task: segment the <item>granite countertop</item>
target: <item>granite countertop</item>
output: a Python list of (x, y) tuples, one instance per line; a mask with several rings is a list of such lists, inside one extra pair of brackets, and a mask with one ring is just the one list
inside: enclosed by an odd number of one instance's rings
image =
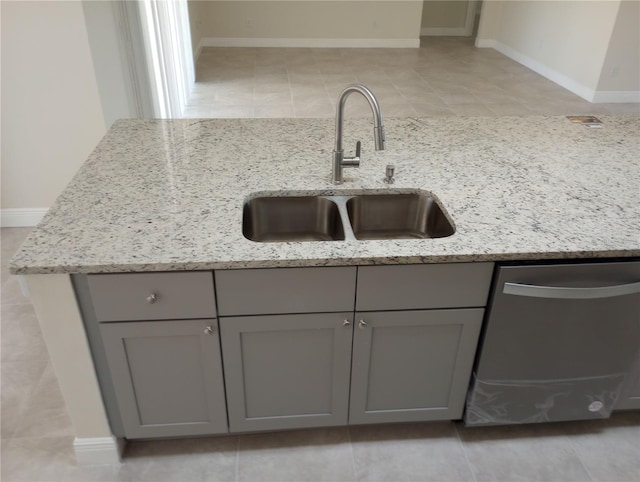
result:
[[(377, 152), (373, 149), (372, 121), (367, 118), (345, 120), (345, 150), (349, 156), (357, 139), (362, 140), (362, 161), (359, 169), (345, 169), (346, 183), (338, 187), (329, 182), (335, 125), (333, 119), (127, 120), (117, 121), (12, 260), (10, 270), (16, 274), (191, 270), (226, 268), (353, 265), (640, 256), (640, 117), (602, 115), (603, 128), (587, 128), (557, 116), (385, 119), (388, 150)], [(452, 217), (457, 232), (449, 238), (412, 240), (257, 243), (244, 238), (242, 232), (242, 206), (248, 196), (277, 190), (285, 194), (352, 194), (363, 190), (390, 191), (420, 190), (433, 193)], [(386, 164), (396, 165), (396, 184), (388, 185), (382, 181)]]

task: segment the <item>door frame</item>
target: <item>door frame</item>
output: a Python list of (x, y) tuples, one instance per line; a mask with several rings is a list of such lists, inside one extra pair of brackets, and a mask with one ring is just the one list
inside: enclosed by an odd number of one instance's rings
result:
[(469, 37), (473, 35), (476, 12), (480, 0), (468, 0), (467, 10), (464, 27), (443, 27), (421, 28), (420, 33), (421, 36), (462, 36)]

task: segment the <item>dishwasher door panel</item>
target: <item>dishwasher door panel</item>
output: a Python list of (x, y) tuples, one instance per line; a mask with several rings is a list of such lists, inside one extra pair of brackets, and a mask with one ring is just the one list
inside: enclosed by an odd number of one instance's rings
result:
[(622, 262), (528, 266), (500, 266), (496, 276), (478, 363), (474, 372), (472, 388), (468, 396), (465, 420), (467, 425), (503, 424), (600, 418), (609, 416), (629, 375), (629, 371), (640, 353), (640, 262)]

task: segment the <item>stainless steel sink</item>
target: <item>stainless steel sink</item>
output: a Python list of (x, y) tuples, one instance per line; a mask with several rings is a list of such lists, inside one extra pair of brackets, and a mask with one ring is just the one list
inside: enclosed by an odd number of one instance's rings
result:
[(324, 197), (314, 196), (301, 196), (299, 197), (259, 197), (252, 199), (245, 203), (243, 215), (243, 235), (250, 240), (261, 242), (316, 241), (345, 240), (343, 226), (337, 205)]
[(420, 194), (410, 194), (380, 195), (363, 195), (355, 196), (348, 200), (346, 204), (349, 218), (355, 239), (362, 240), (407, 239), (438, 238), (450, 236), (456, 231), (432, 196)]
[(447, 237), (453, 234), (455, 229), (434, 197), (419, 193), (390, 193), (378, 194), (297, 196), (293, 197), (266, 196), (253, 198), (245, 202), (243, 216), (243, 234), (247, 239), (258, 242), (362, 240), (415, 239)]

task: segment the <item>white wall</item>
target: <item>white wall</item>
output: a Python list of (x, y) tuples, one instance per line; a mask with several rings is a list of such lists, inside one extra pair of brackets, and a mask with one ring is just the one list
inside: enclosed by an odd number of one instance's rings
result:
[(201, 48), (202, 30), (202, 15), (201, 11), (203, 6), (203, 1), (188, 0), (189, 20), (194, 62), (196, 61), (200, 53)]
[(501, 1), (487, 0), (484, 5), (476, 45), (483, 47), (493, 47), (591, 102), (596, 98), (603, 67), (606, 56), (619, 54), (626, 58), (629, 47), (622, 42), (612, 47), (616, 53), (611, 52), (610, 43), (621, 2), (616, 0), (574, 1), (559, 0), (555, 1), (522, 0)]
[(606, 55), (598, 85), (598, 95), (603, 101), (615, 100), (607, 97), (616, 93), (636, 93), (636, 102), (640, 102), (640, 62), (640, 1), (622, 1), (620, 7)]
[(217, 1), (189, 2), (190, 9), (197, 5), (200, 14), (202, 40), (206, 45), (305, 46), (359, 46), (358, 41), (376, 39), (380, 41), (380, 45), (399, 46), (419, 46), (422, 0), (356, 1), (258, 1)]
[(81, 1), (8, 1), (4, 0), (0, 2), (1, 14), (1, 48), (2, 70), (1, 91), (2, 145), (1, 149), (2, 183), (1, 205), (4, 225), (20, 216), (22, 210), (48, 208), (72, 177), (106, 131), (106, 127), (93, 67)]
[(106, 126), (110, 127), (116, 119), (138, 117), (136, 106), (137, 100), (132, 85), (130, 72), (126, 63), (121, 60), (126, 56), (125, 47), (122, 39), (127, 35), (119, 23), (118, 10), (118, 2), (111, 0), (82, 0), (82, 5), (96, 78), (105, 120)]

